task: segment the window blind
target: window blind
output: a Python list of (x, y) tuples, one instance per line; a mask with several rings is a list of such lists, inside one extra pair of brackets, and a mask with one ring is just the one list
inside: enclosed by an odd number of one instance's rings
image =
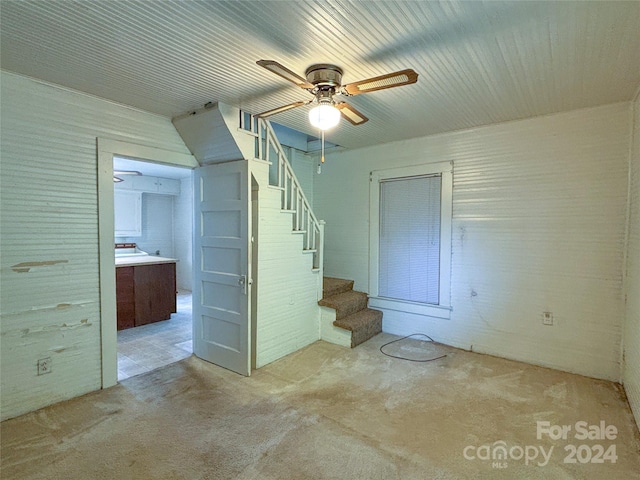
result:
[(440, 250), (441, 175), (382, 180), (380, 184), (379, 278), (379, 295), (383, 297), (430, 304), (439, 304)]

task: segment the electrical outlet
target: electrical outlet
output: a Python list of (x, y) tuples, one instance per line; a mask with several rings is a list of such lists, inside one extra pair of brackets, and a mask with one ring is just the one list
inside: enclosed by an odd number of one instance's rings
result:
[(49, 373), (51, 373), (51, 357), (48, 357), (43, 359), (39, 359), (37, 363), (37, 375), (41, 375)]
[(542, 321), (543, 325), (547, 325), (551, 326), (554, 324), (554, 320), (552, 312), (543, 312), (543, 316)]

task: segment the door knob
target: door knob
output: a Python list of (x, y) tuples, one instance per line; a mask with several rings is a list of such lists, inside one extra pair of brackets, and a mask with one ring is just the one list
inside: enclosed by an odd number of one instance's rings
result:
[(241, 275), (238, 280), (238, 285), (242, 287), (245, 295), (247, 294), (247, 279), (246, 275)]

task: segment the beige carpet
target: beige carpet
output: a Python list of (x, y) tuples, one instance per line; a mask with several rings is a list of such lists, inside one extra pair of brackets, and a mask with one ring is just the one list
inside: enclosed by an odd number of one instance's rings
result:
[[(640, 479), (640, 437), (621, 389), (615, 384), (412, 340), (391, 344), (386, 352), (422, 358), (447, 352), (448, 357), (426, 364), (392, 359), (378, 352), (381, 344), (398, 337), (382, 334), (353, 350), (319, 342), (259, 370), (246, 379), (193, 357), (144, 375), (128, 379), (116, 386), (1, 423), (2, 479), (495, 479)], [(572, 431), (567, 440), (536, 439), (536, 420), (549, 421), (551, 425), (573, 425), (582, 420), (598, 425), (601, 420), (618, 428), (616, 440), (574, 440)], [(617, 462), (565, 464), (566, 444), (616, 446)], [(502, 440), (514, 457), (492, 465), (492, 460), (478, 459)], [(542, 455), (531, 462), (517, 456), (526, 450), (554, 448), (547, 464), (541, 467)]]

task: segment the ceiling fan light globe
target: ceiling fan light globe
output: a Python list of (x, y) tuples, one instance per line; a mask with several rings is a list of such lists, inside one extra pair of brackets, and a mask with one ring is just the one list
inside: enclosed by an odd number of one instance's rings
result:
[(339, 110), (332, 105), (322, 104), (312, 108), (309, 112), (309, 120), (311, 125), (321, 130), (328, 130), (338, 125), (341, 115)]

